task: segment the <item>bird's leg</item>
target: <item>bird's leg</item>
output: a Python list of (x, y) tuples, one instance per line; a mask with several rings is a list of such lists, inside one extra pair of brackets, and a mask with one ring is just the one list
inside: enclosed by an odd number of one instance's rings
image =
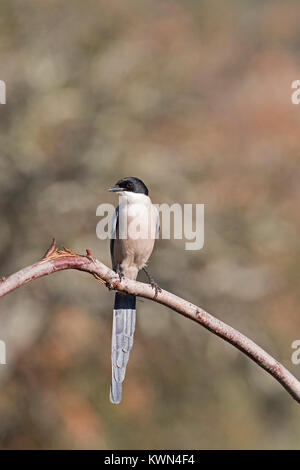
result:
[(118, 274), (120, 281), (122, 281), (122, 279), (124, 276), (125, 275), (121, 272), (120, 265), (121, 264), (117, 264), (115, 267), (114, 271)]
[(155, 281), (154, 279), (145, 267), (142, 268), (145, 273), (146, 274), (150, 284), (153, 289), (155, 289), (155, 297), (157, 297), (159, 292), (163, 291), (162, 290), (159, 286)]

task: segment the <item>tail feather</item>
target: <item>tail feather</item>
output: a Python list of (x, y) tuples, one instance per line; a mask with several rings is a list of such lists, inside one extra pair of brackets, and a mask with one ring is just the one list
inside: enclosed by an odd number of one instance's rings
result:
[(127, 363), (129, 358), (129, 354), (133, 344), (133, 337), (135, 328), (136, 312), (136, 297), (132, 295), (123, 295), (116, 292), (113, 316), (112, 343), (112, 380), (110, 392), (110, 399), (112, 403), (120, 403), (122, 396), (122, 382), (124, 381)]

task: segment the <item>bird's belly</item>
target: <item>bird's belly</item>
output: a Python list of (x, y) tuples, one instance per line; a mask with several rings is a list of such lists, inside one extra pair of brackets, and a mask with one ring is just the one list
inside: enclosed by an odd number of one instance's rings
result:
[(115, 263), (120, 265), (121, 272), (128, 278), (135, 279), (139, 270), (143, 268), (146, 264), (152, 252), (154, 244), (154, 239), (129, 239), (116, 239), (114, 243), (114, 257)]

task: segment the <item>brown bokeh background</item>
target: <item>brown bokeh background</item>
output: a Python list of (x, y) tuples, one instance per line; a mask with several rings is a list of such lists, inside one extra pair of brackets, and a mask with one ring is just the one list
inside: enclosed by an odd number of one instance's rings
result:
[[(205, 203), (205, 247), (200, 251), (184, 251), (184, 240), (158, 240), (149, 267), (161, 286), (196, 303), (243, 332), (280, 360), (290, 371), (300, 378), (300, 366), (291, 364), (291, 342), (300, 338), (299, 298), (300, 247), (299, 242), (299, 143), (300, 107), (291, 104), (291, 82), (300, 78), (299, 1), (133, 0), (93, 0), (65, 2), (61, 0), (2, 0), (0, 23), (0, 78), (7, 84), (7, 105), (0, 105), (0, 275), (5, 276), (39, 259), (55, 235), (59, 243), (81, 253), (88, 247), (104, 263), (110, 263), (108, 242), (96, 239), (96, 207), (103, 202), (116, 203), (116, 198), (105, 190), (121, 176), (139, 176), (150, 187), (153, 203)], [(109, 403), (111, 330), (113, 295), (84, 273), (67, 271), (39, 279), (0, 300), (0, 338), (7, 343), (7, 365), (0, 367), (0, 447), (24, 449), (67, 448), (135, 449), (300, 448), (299, 407), (275, 380), (230, 345), (183, 317), (149, 301), (138, 302), (138, 323), (121, 405), (114, 406)]]

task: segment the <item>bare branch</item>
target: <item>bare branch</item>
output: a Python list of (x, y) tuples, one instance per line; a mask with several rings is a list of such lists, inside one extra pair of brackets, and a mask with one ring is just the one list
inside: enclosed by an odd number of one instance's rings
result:
[(148, 284), (123, 278), (120, 282), (119, 276), (105, 265), (93, 257), (89, 249), (86, 255), (80, 255), (65, 248), (57, 251), (54, 240), (42, 259), (36, 263), (21, 270), (7, 278), (0, 278), (0, 297), (5, 295), (30, 281), (57, 271), (68, 269), (74, 269), (87, 272), (93, 275), (96, 279), (109, 288), (149, 299), (164, 305), (186, 317), (200, 324), (210, 331), (236, 347), (269, 373), (285, 388), (296, 401), (300, 403), (300, 382), (280, 363), (250, 339), (230, 326), (214, 317), (201, 308), (163, 289), (156, 297), (153, 288)]
[(52, 242), (50, 246), (47, 250), (42, 258), (43, 259), (50, 257), (52, 254), (56, 252), (56, 239), (54, 238), (53, 237)]

